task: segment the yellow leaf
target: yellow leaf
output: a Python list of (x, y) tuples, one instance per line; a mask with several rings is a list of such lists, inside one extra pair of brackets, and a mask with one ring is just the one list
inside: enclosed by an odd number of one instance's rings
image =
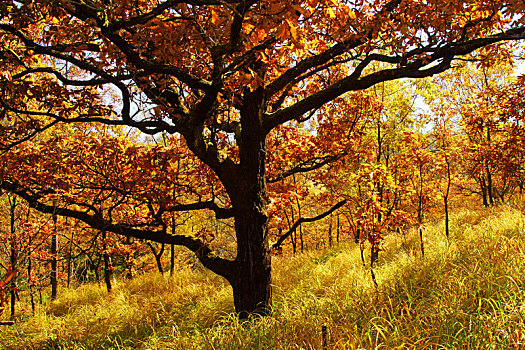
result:
[(289, 27), (290, 33), (292, 37), (292, 39), (298, 41), (299, 39), (299, 38), (296, 27), (289, 21), (288, 20), (286, 21)]
[(334, 11), (331, 7), (328, 7), (327, 10), (328, 14), (330, 18), (336, 18), (336, 15)]
[(255, 27), (251, 24), (247, 23), (243, 23), (243, 29), (244, 29), (246, 33), (250, 33), (253, 29)]
[(218, 22), (219, 18), (218, 14), (213, 8), (211, 11), (211, 22), (212, 24), (216, 24)]
[(291, 40), (296, 47), (301, 48), (303, 47), (302, 42), (301, 44), (299, 33), (298, 35), (297, 29), (292, 23), (287, 20), (286, 22), (288, 25), (289, 31), (291, 36)]

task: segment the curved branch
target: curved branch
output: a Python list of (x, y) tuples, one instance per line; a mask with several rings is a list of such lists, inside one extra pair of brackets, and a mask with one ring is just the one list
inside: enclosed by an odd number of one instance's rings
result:
[[(338, 43), (326, 50), (316, 55), (305, 58), (284, 73), (269, 85), (267, 89), (269, 95), (273, 95), (287, 86), (291, 82), (311, 69), (325, 64), (340, 55), (365, 43), (369, 39), (370, 39), (375, 29), (371, 29), (362, 36), (354, 37)], [(385, 4), (383, 10), (378, 13), (376, 20), (379, 19), (387, 13), (392, 12), (401, 2), (401, 0), (392, 0)]]
[[(28, 110), (23, 110), (9, 106), (4, 101), (0, 99), (0, 104), (7, 110), (14, 113), (23, 114), (30, 116), (42, 116), (51, 118), (59, 122), (68, 124), (92, 122), (108, 125), (119, 126), (130, 126), (135, 127), (145, 133), (152, 135), (162, 131), (173, 133), (178, 131), (177, 127), (169, 124), (162, 120), (152, 121), (136, 121), (130, 118), (132, 117), (123, 118), (123, 120), (105, 118), (101, 116), (89, 115), (82, 115), (73, 118), (63, 117), (57, 114), (50, 112), (44, 112)], [(11, 147), (12, 145), (7, 146)]]
[(189, 235), (171, 235), (167, 233), (165, 227), (158, 229), (139, 229), (133, 226), (126, 224), (116, 224), (105, 220), (100, 212), (96, 211), (92, 214), (85, 212), (57, 206), (43, 203), (39, 194), (32, 194), (29, 190), (9, 181), (1, 181), (0, 188), (17, 195), (26, 201), (29, 207), (46, 214), (54, 214), (77, 219), (85, 223), (90, 227), (98, 230), (111, 232), (119, 235), (158, 242), (159, 243), (171, 244), (183, 246), (193, 251), (204, 266), (227, 279), (232, 276), (233, 271), (235, 270), (233, 261), (222, 258), (215, 254), (204, 242), (197, 238)]
[[(95, 78), (87, 80), (76, 80), (70, 79), (66, 77), (60, 72), (50, 67), (40, 67), (36, 68), (29, 68), (19, 73), (12, 76), (13, 80), (22, 78), (26, 75), (37, 73), (48, 73), (53, 75), (59, 80), (66, 85), (75, 86), (96, 86), (111, 83), (111, 81), (107, 79)], [(120, 81), (132, 78), (137, 75), (126, 74), (124, 75), (116, 76), (115, 79)]]
[(321, 214), (310, 218), (306, 217), (302, 217), (297, 220), (286, 233), (282, 234), (277, 241), (270, 247), (273, 249), (280, 247), (285, 240), (303, 223), (317, 221), (324, 218), (333, 212), (341, 207), (346, 204), (347, 200), (342, 200), (336, 204), (328, 210)]
[(303, 173), (315, 170), (340, 159), (346, 155), (346, 153), (341, 153), (341, 154), (322, 156), (324, 157), (317, 157), (306, 160), (298, 164), (294, 167), (272, 178), (267, 180), (267, 183), (274, 183), (282, 180), (288, 177), (298, 173)]
[(145, 24), (156, 17), (161, 14), (166, 10), (175, 6), (182, 3), (190, 4), (195, 6), (202, 5), (222, 5), (225, 3), (233, 4), (242, 2), (242, 0), (219, 0), (215, 1), (199, 0), (188, 0), (184, 1), (180, 0), (166, 0), (154, 8), (150, 11), (137, 16), (113, 22), (108, 26), (113, 30), (118, 30), (127, 28), (131, 27), (135, 25)]
[(512, 29), (496, 35), (460, 42), (453, 42), (438, 48), (428, 48), (429, 57), (419, 58), (409, 63), (397, 68), (386, 69), (371, 73), (363, 77), (360, 76), (364, 68), (373, 60), (378, 60), (402, 63), (403, 58), (388, 58), (383, 55), (371, 55), (360, 64), (354, 73), (288, 107), (276, 111), (272, 113), (266, 113), (265, 127), (268, 132), (278, 125), (297, 118), (311, 110), (319, 107), (350, 91), (364, 90), (378, 83), (404, 78), (421, 78), (431, 76), (442, 72), (449, 68), (452, 61), (457, 56), (466, 55), (482, 47), (502, 41), (519, 40), (525, 39), (525, 26)]

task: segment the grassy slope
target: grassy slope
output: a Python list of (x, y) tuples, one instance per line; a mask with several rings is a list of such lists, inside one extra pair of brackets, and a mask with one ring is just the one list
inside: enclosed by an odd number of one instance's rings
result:
[(392, 235), (387, 238), (376, 272), (380, 289), (375, 290), (369, 270), (363, 267), (355, 245), (343, 245), (331, 250), (286, 258), (274, 258), (274, 316), (241, 324), (232, 315), (231, 290), (221, 279), (206, 272), (180, 271), (172, 278), (148, 274), (131, 281), (121, 281), (109, 296), (101, 286), (89, 285), (73, 290), (63, 290), (59, 299), (37, 312), (34, 317), (22, 316), (15, 326), (0, 328), (0, 349), (17, 349), (310, 349), (321, 349), (321, 325), (328, 326), (328, 348), (386, 348), (438, 348), (449, 349), (490, 348), (500, 349), (525, 348), (525, 217), (518, 212), (503, 208), (489, 214), (481, 212), (467, 212), (454, 216), (451, 240), (445, 240), (442, 222), (426, 229), (426, 254), (423, 260), (418, 250), (419, 241), (413, 233), (407, 237)]

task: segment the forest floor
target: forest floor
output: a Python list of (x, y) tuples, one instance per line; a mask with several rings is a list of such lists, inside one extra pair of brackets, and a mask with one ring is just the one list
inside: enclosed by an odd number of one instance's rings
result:
[(414, 231), (405, 235), (393, 234), (386, 237), (375, 272), (378, 288), (372, 281), (369, 267), (363, 266), (358, 245), (347, 243), (326, 250), (306, 253), (291, 257), (274, 257), (274, 308), (272, 316), (239, 322), (233, 314), (231, 288), (220, 278), (205, 271), (180, 270), (173, 276), (149, 273), (130, 280), (120, 280), (109, 295), (102, 286), (91, 284), (72, 289), (62, 289), (58, 300), (46, 303), (33, 315), (28, 312), (21, 312), (14, 326), (0, 326), (0, 349), (323, 349), (322, 327), (326, 326), (326, 349), (426, 349), (525, 349), (525, 215), (506, 206), (488, 211), (466, 211), (453, 215), (449, 240), (444, 236), (443, 221), (425, 227), (425, 256), (421, 257), (418, 234)]

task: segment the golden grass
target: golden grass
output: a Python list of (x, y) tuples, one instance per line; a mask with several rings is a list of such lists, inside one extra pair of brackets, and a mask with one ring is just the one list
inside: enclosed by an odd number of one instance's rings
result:
[(73, 290), (62, 289), (59, 299), (42, 307), (34, 316), (22, 315), (15, 326), (0, 329), (0, 349), (321, 349), (321, 326), (326, 325), (328, 329), (328, 348), (345, 349), (520, 349), (525, 347), (525, 217), (519, 212), (506, 207), (490, 211), (464, 211), (452, 217), (451, 236), (447, 241), (443, 233), (443, 222), (425, 228), (426, 255), (422, 258), (419, 251), (419, 238), (415, 232), (387, 237), (375, 271), (379, 285), (377, 291), (371, 280), (369, 269), (362, 266), (358, 246), (345, 244), (326, 251), (310, 252), (299, 256), (274, 258), (274, 311), (273, 316), (240, 322), (232, 313), (231, 289), (222, 279), (207, 272), (179, 271), (173, 277), (147, 274), (130, 281), (120, 280), (110, 295), (98, 285), (86, 285)]

